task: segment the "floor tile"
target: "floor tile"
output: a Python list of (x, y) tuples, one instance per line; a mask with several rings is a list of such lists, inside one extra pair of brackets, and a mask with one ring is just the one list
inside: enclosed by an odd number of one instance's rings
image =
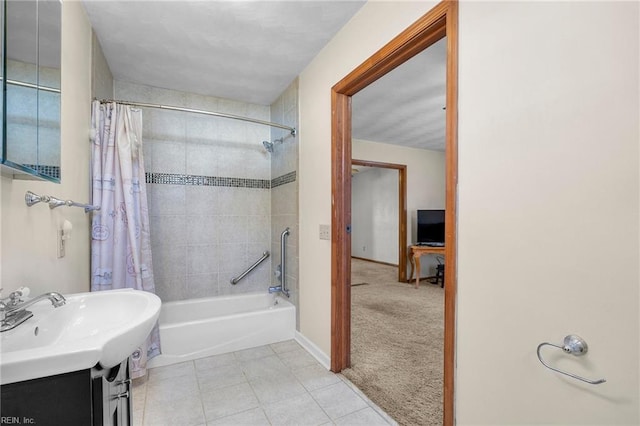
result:
[(294, 340), (288, 340), (286, 341), (280, 342), (273, 344), (270, 345), (270, 346), (274, 352), (279, 354), (293, 350), (299, 349), (303, 348)]
[(194, 376), (186, 376), (182, 377), (173, 377), (147, 384), (147, 392), (145, 402), (145, 407), (161, 404), (190, 397), (198, 398), (200, 393), (197, 380)]
[(289, 369), (285, 366), (278, 356), (274, 355), (261, 358), (248, 360), (241, 362), (242, 368), (247, 378), (250, 380), (260, 377), (284, 374), (289, 373)]
[(195, 377), (195, 370), (193, 361), (189, 361), (183, 363), (175, 364), (167, 366), (152, 368), (148, 370), (148, 376), (147, 385), (148, 385), (157, 381), (169, 378), (178, 377), (191, 376)]
[(293, 373), (308, 391), (312, 391), (318, 389), (341, 382), (339, 377), (319, 364), (309, 366), (294, 370)]
[(243, 361), (260, 358), (268, 356), (275, 355), (275, 352), (268, 346), (261, 346), (257, 347), (240, 351), (234, 352), (236, 359), (242, 362)]
[(398, 423), (372, 401), (356, 386), (344, 376), (341, 374), (336, 374), (342, 381), (344, 383), (362, 399), (380, 416), (389, 424), (394, 426), (398, 426)]
[(256, 408), (251, 410), (246, 411), (233, 415), (221, 418), (212, 422), (207, 422), (208, 426), (270, 426), (271, 424), (268, 420), (262, 408)]
[(239, 363), (233, 353), (227, 353), (199, 359), (194, 361), (196, 371), (206, 370), (207, 369), (230, 365), (236, 365)]
[(320, 425), (331, 421), (326, 414), (309, 394), (305, 392), (304, 394), (284, 400), (264, 405), (264, 410), (271, 424), (280, 426), (291, 425), (304, 425), (309, 426)]
[(140, 409), (134, 409), (132, 413), (132, 425), (135, 426), (143, 426), (143, 424), (144, 408)]
[(203, 370), (197, 372), (197, 377), (200, 389), (202, 393), (212, 390), (237, 384), (246, 383), (247, 379), (240, 365), (238, 363), (225, 366)]
[(203, 424), (205, 420), (201, 401), (199, 397), (189, 397), (191, 398), (173, 400), (170, 404), (166, 403), (162, 404), (147, 404), (145, 409), (143, 426), (197, 426)]
[(334, 420), (359, 410), (369, 407), (367, 403), (354, 392), (344, 383), (341, 380), (339, 383), (310, 392), (313, 397), (327, 414)]
[(306, 392), (304, 388), (292, 374), (283, 374), (282, 375), (276, 376), (261, 377), (254, 379), (249, 382), (260, 402), (264, 404), (283, 400), (297, 396)]
[(362, 410), (358, 411), (337, 419), (333, 422), (337, 425), (354, 426), (362, 425), (365, 426), (388, 426), (389, 424), (371, 408), (369, 407)]
[(202, 402), (207, 421), (215, 420), (219, 418), (232, 415), (251, 409), (259, 407), (259, 403), (251, 387), (246, 383), (213, 390), (202, 393)]
[(274, 344), (158, 368), (150, 369), (146, 381), (135, 379), (133, 387), (133, 426), (201, 426), (224, 425), (234, 426), (285, 425), (387, 425), (395, 423), (372, 403), (348, 380), (327, 370), (294, 340)]
[(290, 369), (296, 369), (312, 365), (317, 365), (318, 363), (316, 359), (312, 356), (305, 350), (301, 347), (282, 353), (278, 353), (278, 356), (283, 363)]
[(131, 387), (132, 401), (133, 410), (143, 410), (145, 404), (147, 384), (146, 381), (137, 380), (133, 380), (133, 386)]

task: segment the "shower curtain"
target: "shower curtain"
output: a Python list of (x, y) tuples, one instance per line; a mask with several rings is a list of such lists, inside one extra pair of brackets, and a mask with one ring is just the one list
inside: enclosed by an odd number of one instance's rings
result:
[[(94, 213), (92, 224), (91, 261), (91, 291), (131, 288), (155, 293), (150, 242), (148, 210), (142, 147), (142, 114), (140, 110), (113, 102), (104, 104), (94, 100), (92, 107), (92, 203), (102, 208)], [(146, 373), (146, 361), (161, 353), (157, 324), (148, 338), (129, 358), (132, 378), (141, 377)]]

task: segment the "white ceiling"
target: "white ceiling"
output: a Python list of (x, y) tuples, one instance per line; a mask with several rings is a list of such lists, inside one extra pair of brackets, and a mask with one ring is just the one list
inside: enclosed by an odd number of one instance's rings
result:
[(409, 147), (444, 151), (445, 133), (446, 74), (446, 38), (441, 40), (362, 90), (352, 97), (352, 138), (400, 145)]
[[(332, 0), (316, 1), (174, 1), (82, 0), (115, 79), (136, 83), (266, 105), (271, 104), (332, 38), (365, 3), (359, 0), (339, 1)], [(439, 42), (353, 97), (353, 138), (424, 148), (444, 150), (444, 130), (445, 44)]]
[(265, 105), (271, 104), (301, 72), (335, 34), (363, 5), (364, 1), (124, 1), (84, 0), (85, 7), (115, 79)]

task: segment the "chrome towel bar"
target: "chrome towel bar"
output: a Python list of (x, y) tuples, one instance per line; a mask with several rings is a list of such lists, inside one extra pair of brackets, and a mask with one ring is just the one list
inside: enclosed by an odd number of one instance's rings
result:
[(59, 199), (55, 197), (47, 195), (38, 195), (28, 190), (25, 195), (25, 202), (28, 207), (41, 202), (49, 204), (50, 210), (61, 206), (76, 207), (84, 208), (86, 213), (90, 211), (95, 211), (100, 210), (100, 206), (93, 205), (80, 203), (70, 200), (65, 200)]
[(547, 368), (559, 373), (590, 384), (597, 385), (607, 381), (604, 379), (590, 380), (580, 376), (557, 369), (548, 365), (543, 359), (540, 352), (542, 347), (546, 345), (561, 349), (566, 353), (576, 356), (582, 356), (586, 354), (588, 350), (587, 342), (577, 335), (569, 335), (564, 338), (563, 346), (558, 345), (546, 342), (540, 343), (537, 348), (537, 355), (540, 362)]

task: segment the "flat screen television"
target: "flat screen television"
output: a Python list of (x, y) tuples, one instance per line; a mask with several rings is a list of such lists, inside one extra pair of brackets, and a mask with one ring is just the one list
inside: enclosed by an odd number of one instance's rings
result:
[(426, 244), (433, 243), (444, 244), (445, 236), (445, 210), (417, 210), (417, 244)]

